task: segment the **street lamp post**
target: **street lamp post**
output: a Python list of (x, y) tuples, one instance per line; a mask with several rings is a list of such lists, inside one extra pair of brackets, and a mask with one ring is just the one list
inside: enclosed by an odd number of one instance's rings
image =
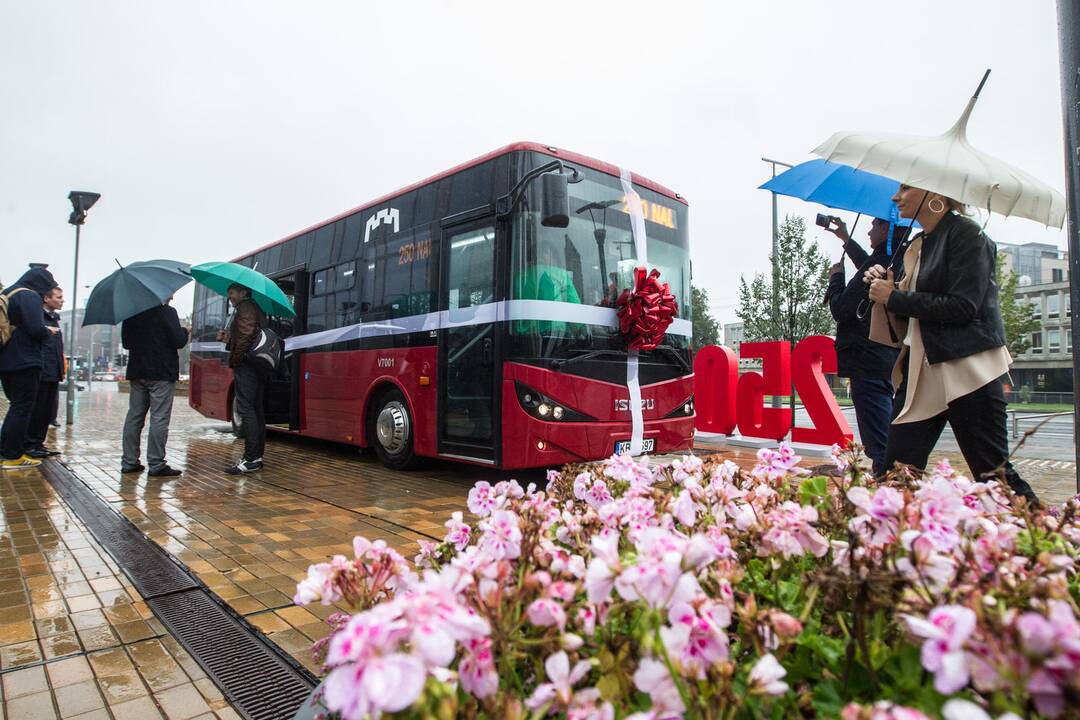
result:
[[(778, 229), (778, 213), (777, 196), (775, 192), (770, 191), (772, 198), (772, 272), (771, 276), (772, 282), (772, 316), (775, 320), (779, 315), (779, 275), (778, 256), (779, 252)], [(787, 168), (794, 167), (790, 164), (780, 161), (762, 157), (762, 161), (771, 165), (772, 177), (775, 178), (777, 174), (776, 169), (778, 165)], [(781, 407), (781, 397), (773, 395), (772, 400), (772, 407)]]
[(81, 227), (85, 221), (87, 213), (100, 197), (99, 193), (80, 191), (70, 191), (68, 198), (72, 205), (73, 209), (68, 222), (76, 227), (76, 232), (72, 294), (72, 311), (69, 329), (70, 346), (67, 382), (66, 409), (66, 424), (70, 426), (74, 420), (75, 382), (75, 360), (77, 300), (78, 263)]

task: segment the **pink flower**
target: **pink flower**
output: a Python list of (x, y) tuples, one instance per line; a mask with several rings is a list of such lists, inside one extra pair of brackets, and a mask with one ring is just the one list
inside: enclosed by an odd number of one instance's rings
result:
[(589, 673), (591, 666), (588, 661), (582, 660), (576, 663), (571, 670), (566, 652), (560, 651), (549, 656), (545, 661), (544, 665), (547, 678), (549, 682), (540, 684), (525, 704), (531, 709), (537, 709), (555, 701), (560, 708), (569, 705), (573, 696), (573, 686)]
[(520, 554), (520, 544), (522, 537), (519, 518), (512, 512), (505, 510), (499, 510), (492, 513), (489, 519), (481, 523), (480, 527), (483, 532), (479, 542), (480, 550), (496, 560), (517, 558)]
[(470, 512), (479, 517), (484, 517), (488, 515), (496, 508), (497, 504), (496, 499), (490, 484), (485, 481), (478, 481), (469, 492), (467, 500), (467, 506)]
[(757, 454), (758, 462), (750, 473), (755, 477), (760, 478), (766, 482), (775, 483), (789, 475), (805, 475), (809, 472), (797, 467), (801, 459), (787, 443), (781, 443), (777, 449), (765, 448), (760, 449)]
[(851, 703), (846, 706), (841, 713), (841, 720), (930, 720), (926, 715), (915, 709), (899, 706), (887, 701), (880, 701), (871, 706), (861, 706), (856, 703)]
[(696, 521), (697, 514), (700, 507), (693, 497), (690, 490), (683, 489), (678, 495), (671, 507), (671, 513), (684, 527), (689, 528), (693, 527)]
[(788, 691), (788, 685), (780, 679), (786, 675), (786, 671), (772, 654), (766, 654), (757, 661), (751, 670), (749, 676), (749, 692), (753, 694), (760, 694), (776, 696), (782, 695)]
[(588, 599), (590, 603), (606, 602), (610, 597), (616, 575), (622, 571), (618, 550), (619, 535), (598, 535), (593, 537), (590, 544), (593, 554), (593, 558), (587, 568), (584, 583)]
[(682, 603), (672, 607), (667, 614), (671, 625), (661, 627), (660, 633), (666, 649), (679, 668), (682, 674), (702, 681), (709, 666), (728, 658), (728, 639), (724, 629), (730, 622), (730, 612), (725, 606), (708, 603), (702, 606), (701, 616), (688, 604)]
[(477, 697), (483, 699), (493, 694), (498, 690), (499, 678), (495, 665), (490, 639), (485, 637), (469, 641), (466, 645), (466, 651), (458, 667), (459, 680), (463, 689)]
[(453, 545), (459, 552), (468, 545), (471, 531), (469, 526), (463, 522), (463, 513), (457, 510), (444, 525), (448, 530), (445, 541)]
[(609, 491), (606, 482), (601, 479), (596, 479), (592, 484), (585, 492), (582, 498), (588, 505), (594, 508), (599, 508), (613, 500), (613, 497)]
[[(967, 700), (957, 698), (947, 701), (942, 708), (942, 717), (946, 720), (994, 720), (991, 716), (981, 707)], [(1013, 713), (1009, 712), (999, 716), (997, 720), (1021, 720), (1021, 718)]]
[(413, 561), (415, 566), (420, 569), (427, 568), (435, 568), (437, 563), (436, 556), (438, 544), (428, 540), (421, 539), (418, 542), (421, 551), (415, 556)]
[(421, 661), (409, 655), (398, 652), (389, 655), (374, 657), (363, 663), (348, 664), (334, 669), (327, 678), (323, 686), (323, 702), (329, 710), (339, 713), (344, 720), (363, 720), (369, 717), (378, 717), (384, 712), (397, 712), (413, 704), (420, 697), (426, 678), (426, 673)]
[(653, 717), (667, 717), (666, 713), (678, 716), (686, 710), (676, 685), (663, 662), (658, 661), (652, 658), (646, 657), (641, 660), (633, 677), (635, 688), (649, 695), (652, 702)]
[(542, 598), (534, 601), (529, 605), (526, 612), (529, 620), (532, 624), (541, 627), (557, 626), (561, 633), (566, 623), (566, 615), (562, 605), (551, 599)]
[(671, 466), (673, 473), (673, 479), (680, 484), (686, 484), (689, 479), (695, 482), (700, 479), (704, 468), (704, 463), (699, 457), (692, 455), (686, 455), (671, 462)]
[(829, 543), (810, 523), (816, 522), (818, 518), (817, 510), (810, 506), (802, 506), (788, 500), (778, 508), (771, 511), (766, 515), (765, 522), (768, 528), (762, 537), (762, 546), (759, 550), (759, 554), (765, 555), (778, 552), (785, 558), (798, 557), (808, 552), (817, 557), (823, 557), (829, 549)]
[(470, 607), (461, 604), (455, 591), (455, 571), (449, 570), (438, 576), (431, 575), (419, 589), (397, 597), (393, 604), (401, 608), (401, 616), (407, 622), (409, 630), (409, 641), (414, 651), (430, 666), (449, 666), (456, 654), (457, 643), (487, 636), (490, 632), (489, 623)]
[(1052, 718), (1058, 717), (1065, 710), (1065, 701), (1063, 689), (1055, 677), (1045, 669), (1040, 669), (1031, 675), (1027, 683), (1027, 689), (1030, 694), (1038, 712)]
[(577, 623), (581, 628), (583, 633), (589, 638), (595, 633), (597, 617), (597, 613), (594, 607), (589, 604), (580, 608), (577, 613), (575, 619)]
[(1052, 653), (1056, 646), (1056, 636), (1054, 627), (1045, 617), (1038, 613), (1032, 612), (1025, 612), (1017, 619), (1015, 625), (1025, 649), (1036, 656), (1044, 656)]
[(969, 608), (957, 605), (947, 605), (933, 609), (926, 620), (909, 615), (903, 617), (912, 633), (924, 639), (921, 651), (921, 660), (924, 668), (935, 674), (934, 686), (940, 692), (947, 695), (958, 691), (968, 684), (970, 674), (963, 646), (975, 629), (976, 621), (975, 613)]
[(344, 556), (335, 556), (333, 565), (329, 563), (321, 563), (309, 566), (307, 577), (298, 584), (292, 601), (297, 605), (305, 605), (317, 601), (329, 606), (340, 600), (341, 595), (335, 583), (338, 567), (346, 562)]

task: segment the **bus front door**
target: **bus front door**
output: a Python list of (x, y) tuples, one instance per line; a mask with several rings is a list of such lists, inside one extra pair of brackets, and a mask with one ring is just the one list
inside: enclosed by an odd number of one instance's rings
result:
[(498, 374), (496, 365), (495, 284), (495, 226), (492, 220), (443, 228), (443, 280), (440, 307), (445, 313), (446, 323), (440, 331), (440, 406), (439, 451), (441, 455), (495, 463), (498, 438)]
[[(300, 430), (299, 385), (300, 352), (287, 353), (282, 365), (267, 381), (265, 393), (265, 412), (267, 424), (290, 430)], [(268, 318), (268, 324), (284, 342), (286, 338), (303, 334), (306, 310), (303, 306), (307, 297), (307, 273), (301, 270), (274, 275), (272, 279), (289, 299), (297, 313), (294, 318)]]

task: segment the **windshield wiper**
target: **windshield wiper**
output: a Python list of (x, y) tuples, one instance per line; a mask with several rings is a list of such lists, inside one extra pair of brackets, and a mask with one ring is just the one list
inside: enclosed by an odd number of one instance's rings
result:
[[(588, 351), (583, 349), (577, 349), (569, 351), (583, 353), (569, 358), (552, 360), (550, 366), (553, 370), (558, 370), (581, 361), (593, 359), (606, 355), (615, 355), (621, 358), (626, 358), (629, 354), (626, 350), (612, 349), (604, 349)], [(671, 346), (661, 346), (655, 347), (655, 350), (664, 352), (669, 356), (675, 359), (685, 371), (692, 372), (692, 366), (678, 349)]]
[(612, 349), (603, 349), (590, 351), (576, 350), (571, 350), (571, 352), (580, 352), (584, 353), (573, 357), (564, 359), (553, 359), (550, 364), (550, 367), (555, 370), (559, 370), (577, 362), (595, 358), (605, 355), (616, 355), (620, 357), (627, 357), (628, 352), (624, 350)]
[(671, 346), (661, 345), (655, 348), (655, 350), (665, 351), (670, 356), (675, 358), (683, 368), (685, 370), (692, 373), (692, 366), (685, 358), (680, 351)]

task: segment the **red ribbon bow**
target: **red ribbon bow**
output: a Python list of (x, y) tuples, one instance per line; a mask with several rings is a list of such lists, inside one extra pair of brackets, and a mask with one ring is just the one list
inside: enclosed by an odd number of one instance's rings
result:
[(657, 268), (648, 273), (645, 267), (639, 267), (635, 269), (635, 286), (633, 290), (624, 289), (616, 304), (621, 333), (627, 338), (628, 349), (651, 350), (659, 345), (677, 313), (678, 308), (676, 300), (669, 290), (669, 283), (659, 283), (660, 272)]

